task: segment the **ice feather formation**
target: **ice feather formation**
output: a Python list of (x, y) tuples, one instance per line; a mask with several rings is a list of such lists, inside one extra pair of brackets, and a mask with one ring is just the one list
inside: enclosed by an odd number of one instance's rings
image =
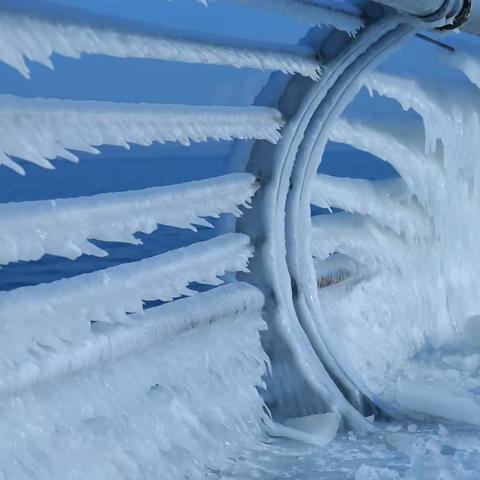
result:
[[(3, 413), (0, 423), (2, 431), (0, 476), (21, 480), (74, 480), (80, 472), (91, 480), (145, 478), (166, 478), (174, 480), (203, 477), (211, 469), (229, 470), (250, 446), (265, 439), (262, 429), (263, 420), (267, 420), (263, 402), (255, 387), (262, 387), (267, 361), (260, 342), (259, 330), (266, 328), (259, 312), (260, 301), (256, 300), (244, 311), (233, 312), (222, 301), (222, 297), (238, 303), (238, 294), (231, 290), (206, 295), (205, 302), (218, 322), (162, 341), (144, 343), (134, 355), (128, 354), (112, 362), (107, 358), (96, 366), (16, 393), (14, 397), (3, 396), (0, 401)], [(161, 330), (164, 318), (171, 321), (173, 311), (163, 313), (164, 307), (160, 307), (150, 314), (148, 321)], [(204, 311), (201, 302), (194, 305), (182, 300), (181, 312)], [(182, 313), (177, 313), (177, 319), (182, 320)], [(248, 295), (244, 288), (240, 295)]]
[(264, 107), (204, 107), (177, 105), (133, 104), (86, 101), (31, 99), (0, 95), (0, 163), (23, 173), (23, 168), (10, 158), (17, 157), (47, 168), (53, 168), (49, 160), (59, 157), (74, 161), (78, 159), (69, 149), (93, 153), (99, 152), (93, 147), (107, 144), (129, 148), (129, 143), (150, 145), (154, 142), (180, 142), (187, 145), (191, 142), (201, 142), (209, 140), (260, 139), (276, 142), (280, 139), (279, 129), (283, 126), (282, 116), (277, 110)]
[(0, 293), (0, 325), (3, 332), (0, 341), (3, 366), (25, 359), (28, 349), (34, 356), (36, 350), (44, 348), (60, 348), (64, 345), (83, 341), (91, 335), (91, 321), (113, 324), (133, 321), (127, 313), (143, 313), (142, 300), (157, 300), (168, 301), (183, 295), (189, 296), (195, 293), (187, 287), (191, 282), (218, 285), (223, 282), (217, 277), (229, 272), (244, 271), (253, 252), (248, 236), (240, 234), (226, 234), (211, 240), (168, 252), (161, 255), (51, 283), (17, 289), (13, 291)]
[(164, 187), (156, 187), (143, 190), (101, 194), (89, 197), (14, 203), (0, 205), (0, 218), (2, 222), (0, 264), (23, 260), (37, 260), (47, 253), (74, 259), (83, 254), (103, 256), (107, 254), (101, 249), (89, 242), (90, 239), (134, 243), (141, 243), (133, 234), (137, 232), (150, 233), (156, 229), (158, 224), (195, 229), (194, 225), (210, 226), (205, 217), (211, 216), (215, 217), (223, 213), (231, 213), (237, 216), (242, 215), (238, 205), (246, 206), (258, 187), (254, 175), (237, 173), (211, 179)]
[(83, 54), (99, 54), (124, 58), (141, 58), (192, 63), (227, 65), (238, 68), (248, 67), (264, 70), (277, 70), (290, 74), (298, 73), (315, 79), (319, 78), (321, 68), (313, 50), (307, 47), (297, 47), (265, 45), (243, 41), (190, 33), (170, 31), (146, 24), (124, 21), (92, 14), (82, 10), (40, 5), (36, 1), (27, 7), (25, 3), (18, 5), (8, 1), (0, 6), (0, 59), (15, 68), (27, 78), (30, 74), (25, 58), (53, 68), (51, 57), (54, 52), (67, 57), (78, 58)]

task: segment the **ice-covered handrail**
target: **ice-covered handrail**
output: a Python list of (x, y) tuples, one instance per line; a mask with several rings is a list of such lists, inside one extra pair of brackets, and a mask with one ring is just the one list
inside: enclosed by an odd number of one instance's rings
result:
[(428, 232), (428, 222), (422, 209), (406, 186), (402, 179), (398, 178), (373, 182), (363, 179), (345, 178), (326, 175), (318, 175), (313, 183), (312, 198), (312, 203), (322, 208), (338, 208), (353, 213), (357, 213), (370, 216), (381, 224), (387, 226), (399, 234), (405, 234), (410, 237)]
[(0, 5), (0, 60), (14, 67), (26, 77), (31, 75), (25, 59), (33, 60), (52, 68), (51, 56), (55, 53), (68, 57), (77, 58), (84, 54), (99, 54), (124, 58), (144, 58), (193, 63), (227, 65), (239, 68), (247, 67), (265, 70), (277, 70), (290, 74), (298, 73), (316, 79), (320, 77), (321, 67), (313, 49), (306, 47), (296, 47), (277, 45), (270, 45), (198, 34), (165, 30), (148, 24), (121, 21), (117, 19), (93, 14), (83, 10), (48, 6), (27, 2), (14, 3), (8, 0)]
[(280, 137), (279, 131), (283, 124), (282, 116), (278, 110), (264, 107), (209, 107), (180, 105), (138, 104), (47, 99), (31, 99), (5, 95), (0, 97), (0, 163), (24, 174), (24, 169), (9, 157), (17, 157), (47, 168), (53, 168), (48, 160), (61, 157), (74, 161), (78, 158), (67, 149), (99, 154), (95, 147), (105, 144), (129, 148), (129, 143), (150, 145), (154, 142), (179, 142), (188, 146), (192, 142), (201, 142), (209, 140), (258, 139), (276, 143)]
[(238, 217), (242, 213), (238, 206), (242, 204), (245, 208), (258, 187), (254, 176), (246, 173), (237, 173), (195, 182), (123, 192), (101, 194), (88, 197), (0, 204), (0, 222), (2, 226), (0, 233), (0, 265), (21, 260), (37, 260), (45, 254), (52, 254), (74, 259), (83, 254), (103, 256), (108, 254), (88, 241), (91, 239), (139, 244), (139, 240), (132, 235), (137, 232), (151, 233), (161, 224), (175, 227), (195, 229), (194, 225), (211, 226), (204, 217), (215, 217), (223, 213), (231, 213)]
[[(365, 24), (363, 19), (359, 10), (341, 1), (331, 0), (323, 0), (315, 2), (300, 0), (221, 0), (236, 3), (242, 3), (250, 5), (256, 8), (274, 11), (290, 16), (302, 22), (312, 25), (326, 25), (353, 34), (359, 31)], [(204, 4), (219, 0), (197, 0)]]
[(196, 293), (187, 287), (193, 282), (219, 286), (223, 282), (217, 277), (229, 272), (245, 271), (253, 250), (248, 236), (241, 234), (226, 234), (213, 239), (142, 260), (46, 284), (20, 288), (9, 292), (0, 293), (0, 356), (4, 367), (14, 361), (26, 360), (28, 350), (34, 356), (36, 349), (48, 348), (60, 349), (68, 342), (81, 342), (92, 336), (90, 321), (112, 324), (136, 322), (129, 314), (143, 312), (143, 301), (154, 300), (168, 301), (183, 295), (189, 296)]
[(445, 173), (437, 156), (432, 153), (425, 153), (425, 139), (423, 127), (412, 122), (400, 122), (398, 118), (390, 118), (388, 122), (379, 122), (372, 119), (356, 117), (344, 117), (335, 122), (329, 137), (331, 141), (346, 144), (363, 151), (370, 153), (387, 162), (399, 173), (410, 190), (414, 190), (422, 203), (428, 198), (431, 187), (443, 181)]
[(334, 253), (345, 255), (356, 260), (361, 264), (373, 267), (385, 266), (390, 263), (400, 255), (406, 253), (407, 243), (390, 229), (381, 225), (371, 218), (363, 215), (342, 212), (333, 214), (319, 215), (312, 218), (311, 252), (313, 257), (324, 260)]
[(263, 295), (258, 289), (243, 282), (235, 282), (192, 297), (149, 309), (142, 315), (133, 315), (130, 323), (90, 337), (87, 341), (70, 349), (59, 352), (43, 351), (34, 358), (5, 373), (0, 380), (0, 397), (67, 374), (71, 375), (100, 363), (117, 360), (122, 357), (157, 346), (163, 341), (193, 329), (247, 313), (252, 315), (261, 311), (263, 304)]

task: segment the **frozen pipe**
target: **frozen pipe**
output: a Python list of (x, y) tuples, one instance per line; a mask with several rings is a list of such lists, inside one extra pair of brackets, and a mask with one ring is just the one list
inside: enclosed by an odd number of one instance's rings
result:
[(448, 23), (439, 29), (446, 30), (460, 29), (476, 35), (480, 35), (480, 0), (376, 0), (376, 2), (395, 9), (402, 13), (423, 18), (427, 20), (436, 21), (446, 17)]

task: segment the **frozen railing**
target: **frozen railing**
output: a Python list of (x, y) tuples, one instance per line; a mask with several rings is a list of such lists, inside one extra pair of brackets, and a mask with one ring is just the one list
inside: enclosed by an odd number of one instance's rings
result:
[[(100, 146), (179, 142), (187, 146), (192, 142), (250, 140), (234, 151), (244, 154), (245, 171), (189, 183), (84, 197), (1, 204), (0, 265), (37, 260), (48, 254), (75, 259), (82, 255), (107, 255), (94, 241), (137, 243), (136, 232), (151, 233), (160, 225), (195, 229), (195, 225), (209, 226), (208, 217), (231, 213), (240, 218), (236, 231), (148, 258), (69, 278), (0, 293), (0, 478), (30, 479), (69, 479), (67, 472), (87, 478), (199, 478), (228, 469), (239, 454), (264, 438), (271, 418), (259, 390), (267, 387), (278, 418), (328, 411), (337, 427), (340, 413), (348, 426), (365, 430), (371, 427), (362, 415), (370, 410), (363, 393), (372, 400), (372, 384), (362, 382), (346, 361), (338, 361), (323, 318), (345, 318), (349, 301), (330, 302), (339, 285), (376, 284), (386, 268), (397, 266), (433, 229), (427, 206), (436, 183), (446, 181), (445, 170), (433, 148), (439, 137), (427, 120), (436, 114), (449, 116), (413, 81), (378, 73), (365, 77), (367, 87), (422, 112), (427, 128), (427, 147), (401, 130), (351, 116), (337, 117), (357, 92), (363, 73), (421, 27), (418, 20), (387, 10), (378, 14), (344, 2), (287, 0), (235, 0), (253, 9), (267, 9), (311, 24), (335, 27), (327, 36), (315, 32), (300, 46), (277, 45), (160, 29), (45, 3), (7, 0), (0, 5), (0, 59), (29, 78), (28, 59), (53, 68), (52, 54), (75, 58), (88, 54), (259, 69), (278, 72), (252, 107), (134, 104), (0, 96), (0, 164), (23, 174), (22, 160), (52, 170), (52, 159), (78, 160), (73, 151), (97, 153)], [(396, 168), (402, 179), (378, 183), (316, 174), (328, 138), (377, 155)], [(478, 61), (467, 55), (461, 61), (469, 75), (478, 79)], [(310, 205), (344, 212), (310, 217)], [(415, 98), (404, 97), (405, 85), (415, 87)], [(199, 294), (191, 284), (213, 287)], [(382, 407), (392, 399), (379, 396)], [(150, 309), (149, 301), (164, 303)]]

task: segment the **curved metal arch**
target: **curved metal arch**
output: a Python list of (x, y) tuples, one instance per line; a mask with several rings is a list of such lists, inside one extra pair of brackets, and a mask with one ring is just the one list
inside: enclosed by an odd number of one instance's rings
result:
[(251, 272), (246, 279), (261, 289), (266, 297), (266, 313), (269, 330), (264, 342), (272, 361), (272, 376), (268, 384), (274, 400), (270, 401), (272, 408), (279, 416), (304, 415), (324, 410), (337, 411), (349, 427), (365, 430), (371, 427), (362, 414), (371, 411), (363, 391), (339, 365), (332, 353), (323, 324), (318, 328), (315, 321), (319, 311), (314, 295), (317, 287), (312, 259), (307, 247), (310, 216), (310, 183), (316, 173), (314, 155), (318, 155), (318, 167), (329, 130), (342, 111), (358, 91), (362, 74), (395, 49), (406, 39), (415, 33), (416, 29), (405, 17), (394, 13), (389, 13), (374, 22), (354, 39), (338, 39), (328, 45), (343, 43), (336, 49), (322, 52), (328, 59), (322, 80), (316, 84), (304, 79), (292, 78), (277, 102), (277, 106), (288, 120), (281, 142), (276, 147), (259, 141), (254, 144), (246, 169), (262, 180), (263, 186), (254, 200), (253, 209), (238, 222), (237, 229), (250, 235), (255, 243), (257, 253), (251, 264)]

